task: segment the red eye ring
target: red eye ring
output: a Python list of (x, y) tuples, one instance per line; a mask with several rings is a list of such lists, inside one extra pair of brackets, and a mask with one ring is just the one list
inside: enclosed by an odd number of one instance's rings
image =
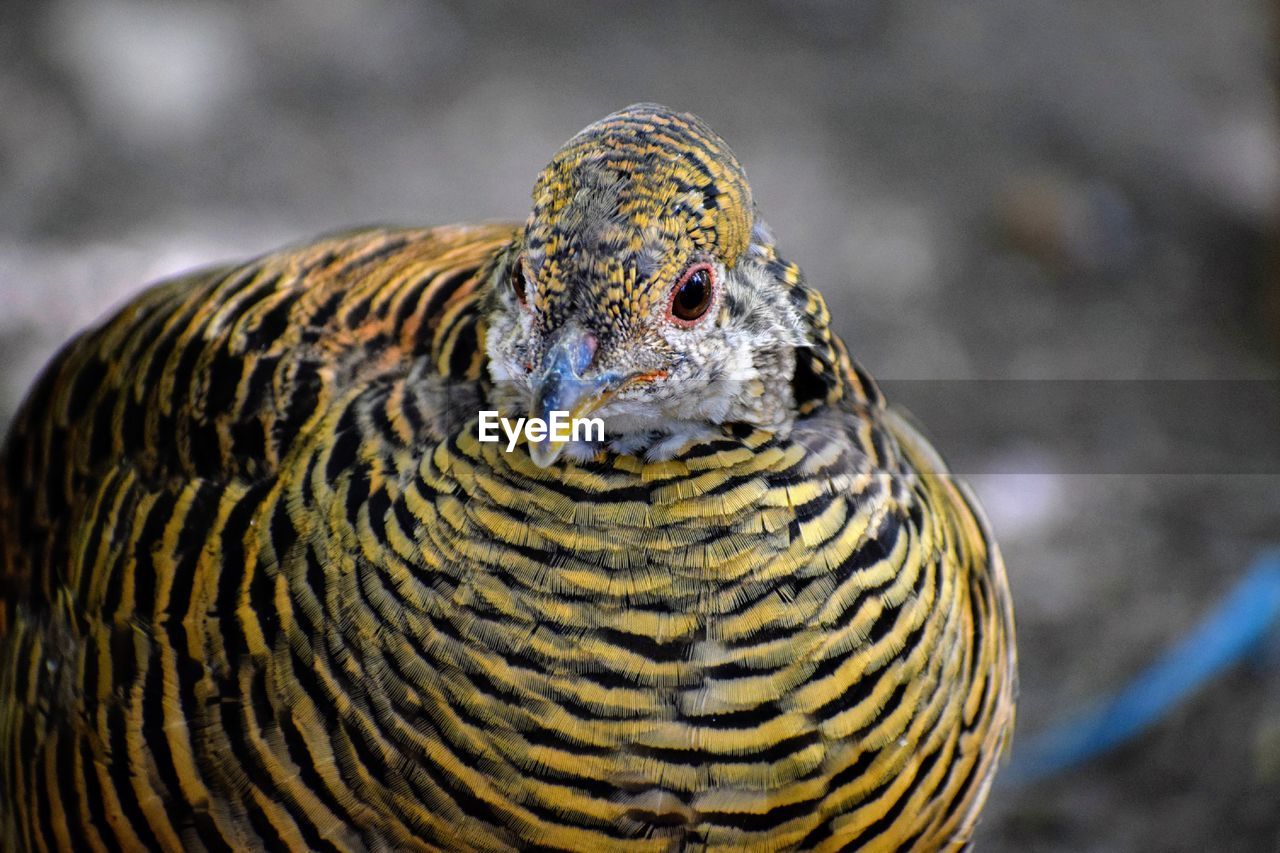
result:
[(524, 268), (523, 257), (517, 257), (509, 269), (509, 283), (516, 299), (522, 307), (528, 308), (527, 295), (527, 279)]
[(691, 328), (706, 315), (714, 300), (716, 284), (715, 269), (711, 263), (700, 262), (692, 265), (686, 270), (672, 290), (667, 313), (668, 319), (676, 325), (683, 328)]

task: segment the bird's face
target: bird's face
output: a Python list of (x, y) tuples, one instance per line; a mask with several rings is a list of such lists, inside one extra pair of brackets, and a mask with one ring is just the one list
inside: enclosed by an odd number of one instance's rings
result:
[[(651, 105), (636, 105), (590, 126), (567, 143), (540, 176), (533, 193), (534, 207), (524, 229), (495, 267), (486, 344), (497, 395), (508, 410), (547, 420), (553, 411), (603, 419), (608, 442), (616, 449), (656, 455), (720, 424), (739, 421), (774, 430), (788, 429), (795, 412), (790, 386), (796, 347), (806, 345), (802, 320), (783, 276), (790, 268), (775, 259), (767, 229), (756, 221), (745, 176), (726, 144), (698, 119)], [(581, 457), (599, 448), (548, 439), (529, 447), (534, 461), (547, 466), (566, 450)]]

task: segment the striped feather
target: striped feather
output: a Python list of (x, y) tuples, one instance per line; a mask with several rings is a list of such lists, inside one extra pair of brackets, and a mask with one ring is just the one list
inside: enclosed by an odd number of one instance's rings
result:
[[(972, 500), (919, 435), (887, 408), (832, 334), (814, 359), (835, 391), (811, 403), (788, 437), (731, 425), (666, 462), (602, 452), (592, 461), (543, 467), (476, 438), (476, 412), (485, 398), (483, 297), (510, 226), (354, 233), (156, 286), (58, 355), (22, 409), (0, 459), (0, 567), (5, 583), (5, 634), (0, 662), (0, 805), (4, 849), (576, 850), (958, 848), (968, 840), (1011, 723), (1014, 676), (1010, 607), (1001, 559)], [(806, 290), (816, 322), (827, 330), (821, 298)]]

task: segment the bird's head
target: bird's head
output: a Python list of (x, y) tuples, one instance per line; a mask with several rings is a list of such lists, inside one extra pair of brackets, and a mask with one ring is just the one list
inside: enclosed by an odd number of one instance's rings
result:
[[(756, 217), (745, 173), (726, 143), (697, 117), (649, 104), (635, 105), (590, 125), (564, 145), (537, 179), (528, 222), (495, 266), (488, 311), (487, 350), (496, 396), (508, 411), (546, 419), (552, 411), (602, 418), (611, 446), (654, 454), (654, 449), (735, 421), (770, 430), (787, 430), (796, 415), (795, 378), (797, 348), (809, 347), (813, 329), (804, 314), (817, 295), (800, 286), (798, 271), (776, 257), (768, 230)], [(529, 447), (536, 463), (547, 466), (566, 450), (580, 456), (595, 450), (549, 439)]]

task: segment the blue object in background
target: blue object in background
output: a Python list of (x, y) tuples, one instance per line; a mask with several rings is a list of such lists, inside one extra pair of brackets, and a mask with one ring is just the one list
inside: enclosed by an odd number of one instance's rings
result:
[(1211, 678), (1264, 646), (1280, 622), (1280, 550), (1261, 556), (1226, 598), (1191, 633), (1119, 692), (1075, 717), (1022, 741), (1015, 736), (1010, 766), (998, 777), (1003, 784), (1027, 784), (1084, 763), (1143, 732)]

